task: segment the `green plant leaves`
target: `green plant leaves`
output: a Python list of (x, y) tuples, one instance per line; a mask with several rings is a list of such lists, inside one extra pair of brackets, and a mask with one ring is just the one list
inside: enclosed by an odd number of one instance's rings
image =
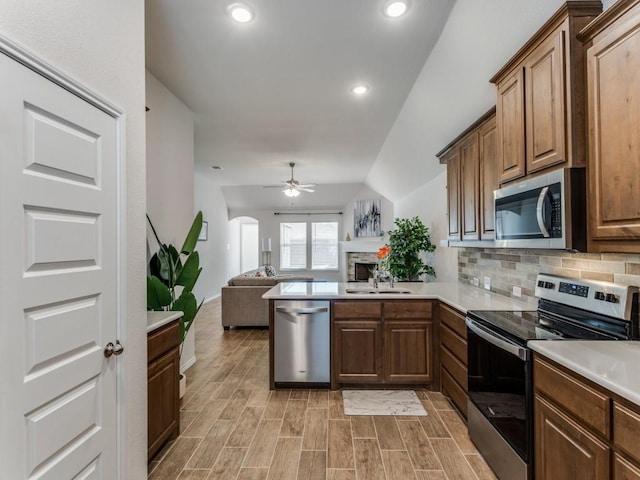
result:
[(185, 239), (181, 252), (186, 255), (190, 254), (194, 250), (197, 243), (198, 237), (202, 228), (202, 213), (203, 212), (199, 211), (194, 220), (187, 236)]
[(164, 285), (160, 279), (154, 276), (147, 276), (147, 309), (155, 311), (162, 310), (171, 303), (172, 298), (170, 290)]
[(435, 277), (435, 270), (430, 266), (425, 264), (420, 255), (421, 252), (434, 252), (435, 246), (431, 241), (429, 230), (417, 216), (410, 219), (396, 219), (394, 222), (397, 228), (389, 232), (389, 240), (388, 245), (391, 250), (390, 255), (385, 259), (386, 267), (393, 276), (401, 280), (416, 280), (421, 274), (425, 273)]
[[(199, 263), (199, 254), (194, 250), (202, 227), (202, 212), (198, 212), (188, 233), (180, 252), (171, 244), (162, 243), (148, 215), (147, 219), (159, 246), (159, 250), (151, 258), (149, 262), (149, 269), (150, 275), (147, 279), (147, 310), (167, 310), (183, 312), (183, 317), (179, 320), (180, 332), (180, 342), (183, 342), (203, 302), (199, 306), (192, 291), (199, 277), (202, 270)], [(178, 287), (182, 287), (180, 295), (176, 298), (179, 291)]]
[(185, 291), (191, 291), (202, 269), (199, 266), (199, 253), (194, 251), (187, 259), (179, 273), (175, 284), (183, 286)]

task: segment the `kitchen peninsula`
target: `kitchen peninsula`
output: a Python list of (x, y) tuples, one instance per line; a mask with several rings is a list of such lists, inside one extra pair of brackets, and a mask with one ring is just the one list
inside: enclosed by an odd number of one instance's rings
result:
[[(377, 289), (364, 284), (323, 282), (293, 283), (277, 284), (263, 296), (270, 303), (270, 388), (278, 388), (274, 376), (274, 353), (276, 308), (291, 302), (326, 301), (330, 306), (330, 316), (326, 317), (330, 334), (324, 338), (314, 337), (311, 341), (316, 349), (318, 342), (331, 342), (323, 347), (330, 352), (330, 384), (332, 389), (351, 384), (429, 385), (434, 389), (443, 389), (453, 400), (462, 412), (466, 413), (466, 334), (464, 316), (468, 310), (535, 310), (535, 305), (517, 301), (471, 286), (457, 283), (431, 282), (400, 283), (393, 287), (382, 283)], [(301, 347), (296, 347), (297, 359), (305, 355)]]

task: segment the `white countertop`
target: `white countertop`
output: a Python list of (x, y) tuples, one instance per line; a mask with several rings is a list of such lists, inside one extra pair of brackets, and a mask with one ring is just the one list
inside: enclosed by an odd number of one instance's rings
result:
[(640, 341), (601, 341), (574, 340), (548, 341), (528, 341), (528, 346), (535, 351), (630, 401), (640, 406), (640, 377), (637, 370), (640, 363)]
[[(434, 282), (426, 283), (420, 282), (396, 283), (395, 288), (405, 288), (411, 290), (413, 294), (355, 293), (347, 293), (345, 289), (366, 289), (371, 288), (365, 283), (310, 282), (283, 282), (276, 285), (263, 295), (263, 298), (271, 300), (284, 299), (300, 300), (305, 299), (348, 299), (359, 300), (368, 299), (372, 300), (379, 299), (426, 299), (439, 300), (464, 313), (470, 310), (536, 310), (536, 306), (502, 296), (468, 285), (451, 282)], [(384, 288), (387, 284), (381, 284), (380, 289)]]
[(147, 333), (151, 332), (169, 323), (174, 320), (181, 318), (183, 316), (183, 312), (179, 311), (147, 311)]

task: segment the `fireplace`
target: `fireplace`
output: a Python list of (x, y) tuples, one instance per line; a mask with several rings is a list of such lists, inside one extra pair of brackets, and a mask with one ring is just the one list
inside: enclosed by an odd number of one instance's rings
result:
[(377, 264), (375, 263), (367, 263), (355, 262), (354, 265), (354, 281), (359, 282), (367, 282), (371, 272), (376, 268)]

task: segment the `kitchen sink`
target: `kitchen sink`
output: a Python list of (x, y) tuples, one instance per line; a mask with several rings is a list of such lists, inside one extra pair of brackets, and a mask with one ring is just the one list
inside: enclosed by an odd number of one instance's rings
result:
[(411, 294), (413, 293), (410, 289), (395, 287), (383, 287), (379, 288), (347, 288), (345, 293), (356, 294)]

